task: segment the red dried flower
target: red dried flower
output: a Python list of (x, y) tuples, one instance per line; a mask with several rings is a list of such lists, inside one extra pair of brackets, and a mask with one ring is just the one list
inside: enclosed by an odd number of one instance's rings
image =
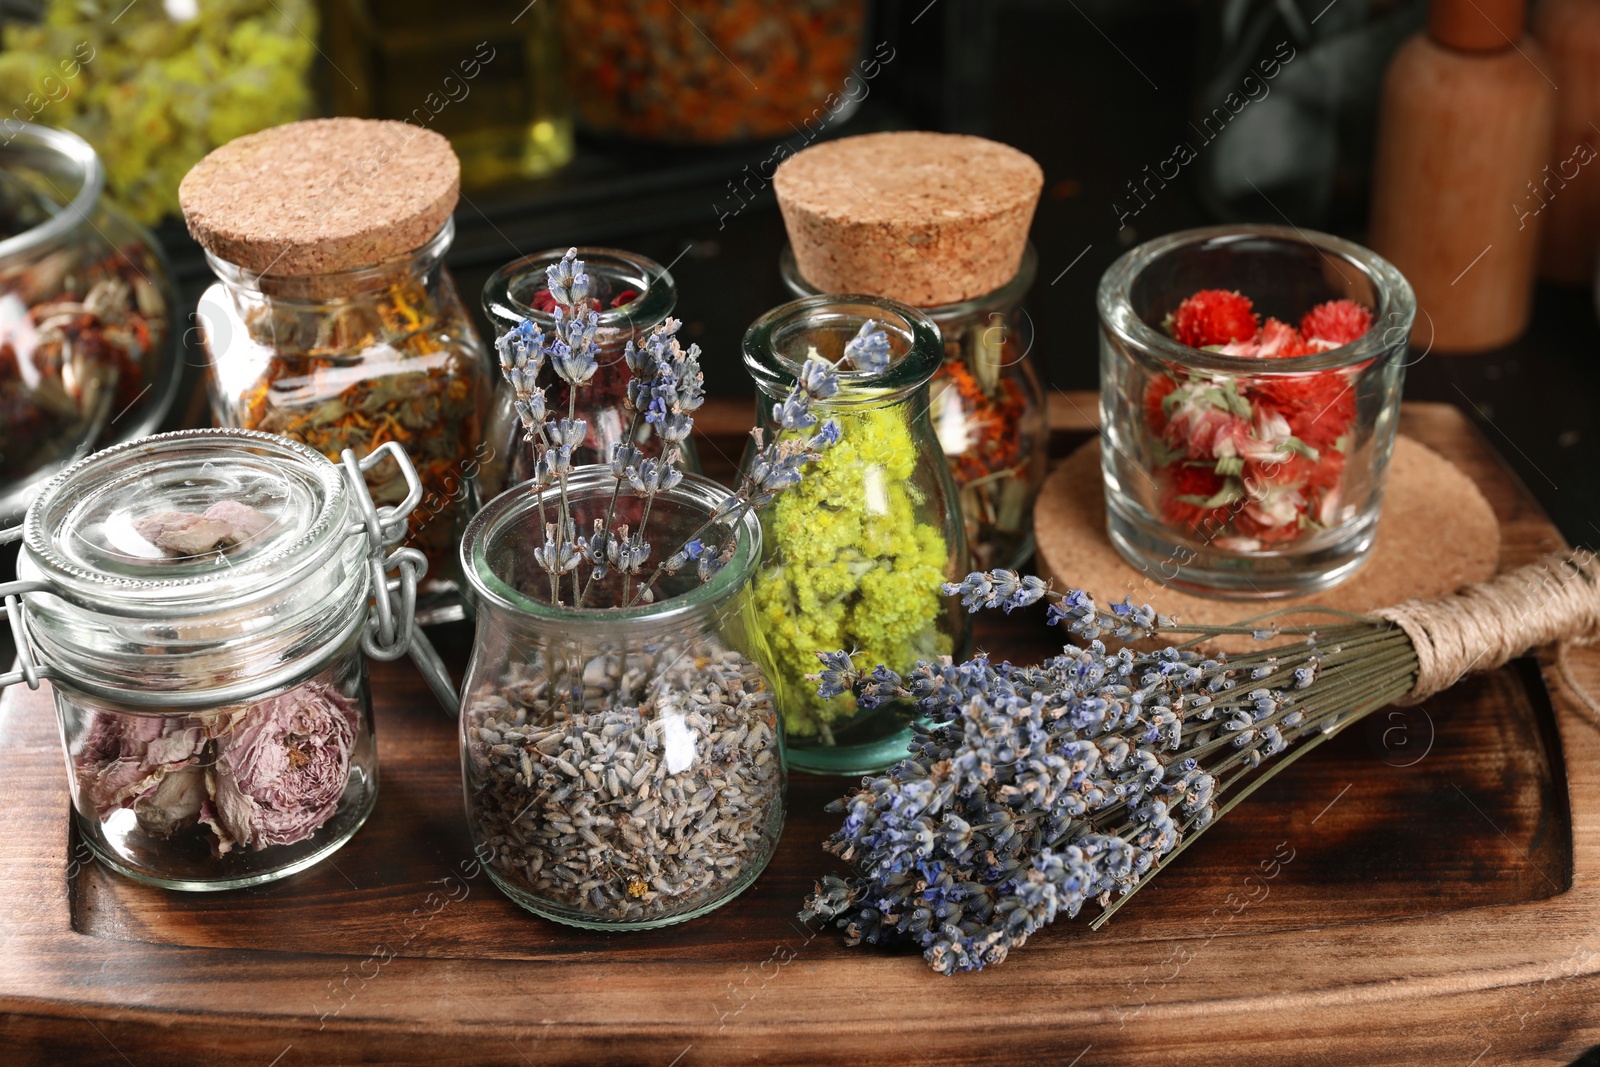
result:
[(1318, 305), (1304, 315), (1299, 328), (1304, 338), (1330, 342), (1335, 346), (1347, 344), (1359, 338), (1367, 332), (1372, 322), (1372, 314), (1369, 309), (1349, 299), (1339, 299)]
[(1235, 291), (1215, 290), (1201, 290), (1183, 301), (1168, 320), (1168, 328), (1178, 342), (1198, 348), (1249, 341), (1255, 338), (1261, 328), (1250, 299)]
[(1298, 375), (1275, 377), (1257, 382), (1248, 389), (1252, 402), (1268, 404), (1287, 420), (1292, 434), (1305, 444), (1321, 452), (1330, 449), (1349, 427), (1356, 413), (1356, 399), (1353, 386), (1341, 371), (1326, 371)]
[(1163, 403), (1168, 396), (1177, 389), (1178, 383), (1170, 376), (1163, 374), (1153, 378), (1146, 388), (1143, 399), (1143, 409), (1148, 424), (1153, 434), (1160, 436), (1165, 432), (1167, 421)]
[(1162, 485), (1161, 504), (1163, 517), (1170, 523), (1186, 527), (1208, 536), (1225, 527), (1233, 517), (1238, 503), (1228, 501), (1230, 488), (1237, 487), (1208, 465), (1196, 465), (1179, 462), (1162, 467), (1156, 472), (1158, 481)]

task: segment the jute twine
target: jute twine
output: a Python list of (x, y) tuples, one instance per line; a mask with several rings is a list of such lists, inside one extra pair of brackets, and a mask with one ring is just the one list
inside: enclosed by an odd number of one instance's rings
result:
[(1470, 672), (1493, 669), (1531, 649), (1548, 644), (1586, 644), (1600, 639), (1600, 562), (1592, 551), (1580, 550), (1568, 556), (1553, 554), (1482, 583), (1470, 585), (1447, 597), (1433, 600), (1414, 600), (1370, 613), (1399, 625), (1411, 639), (1418, 659), (1418, 676), (1408, 696), (1398, 703), (1415, 704), (1450, 686)]

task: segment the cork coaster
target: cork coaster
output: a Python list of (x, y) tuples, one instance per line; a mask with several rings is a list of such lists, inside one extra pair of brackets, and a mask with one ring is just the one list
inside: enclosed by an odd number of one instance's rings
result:
[[(1188, 622), (1230, 624), (1275, 610), (1314, 605), (1361, 613), (1417, 597), (1435, 597), (1494, 575), (1499, 558), (1499, 528), (1491, 506), (1468, 477), (1442, 456), (1410, 438), (1399, 436), (1392, 459), (1375, 544), (1365, 564), (1341, 584), (1298, 598), (1255, 599), (1202, 597), (1161, 585), (1157, 577), (1142, 573), (1124, 561), (1108, 540), (1098, 439), (1085, 444), (1054, 469), (1045, 484), (1035, 510), (1038, 573), (1060, 588), (1082, 588), (1103, 603), (1126, 596)], [(1214, 647), (1236, 649), (1251, 645), (1249, 637), (1220, 639)]]
[(451, 214), (459, 197), (459, 163), (446, 137), (404, 122), (336, 117), (291, 123), (238, 138), (212, 151), (190, 170), (179, 187), (179, 200), (190, 234), (213, 255), (253, 272), (290, 276), (330, 273), (381, 263), (418, 249), (434, 236)]
[(814, 145), (784, 161), (774, 173), (773, 184), (801, 276), (822, 292), (857, 293), (891, 298), (919, 308), (968, 300), (999, 288), (1016, 276), (1043, 181), (1043, 171), (1031, 157), (1006, 145), (969, 135), (909, 131), (867, 134)]

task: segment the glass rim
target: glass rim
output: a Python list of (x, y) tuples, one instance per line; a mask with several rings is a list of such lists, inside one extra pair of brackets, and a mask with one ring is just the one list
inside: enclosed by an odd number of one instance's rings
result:
[(207, 249), (203, 251), (208, 266), (216, 277), (228, 287), (264, 291), (270, 287), (272, 299), (279, 302), (315, 304), (327, 303), (329, 296), (293, 293), (294, 286), (313, 282), (326, 293), (341, 291), (354, 294), (391, 285), (397, 272), (406, 271), (415, 272), (441, 260), (453, 242), (455, 234), (454, 217), (447, 217), (435, 234), (416, 249), (374, 263), (336, 271), (291, 274), (254, 271), (239, 265)]
[[(801, 363), (780, 353), (773, 340), (781, 329), (792, 322), (824, 318), (831, 310), (833, 317), (858, 323), (872, 319), (905, 341), (907, 350), (880, 373), (859, 370), (839, 371), (839, 393), (816, 406), (823, 410), (880, 404), (910, 395), (930, 381), (945, 359), (941, 332), (925, 311), (887, 298), (863, 294), (822, 294), (793, 300), (766, 311), (747, 328), (741, 344), (744, 365), (760, 391), (770, 398), (781, 400), (795, 384)], [(879, 314), (861, 313), (863, 307), (875, 309)]]
[[(760, 559), (762, 527), (754, 509), (747, 509), (738, 521), (740, 537), (732, 559), (711, 579), (665, 599), (630, 607), (586, 607), (556, 606), (517, 591), (492, 570), (488, 562), (488, 548), (497, 536), (538, 507), (541, 501), (560, 503), (560, 489), (555, 483), (543, 490), (534, 490), (529, 480), (506, 489), (482, 507), (463, 532), (459, 554), (462, 572), (475, 594), (496, 607), (542, 623), (588, 626), (638, 622), (654, 625), (690, 618), (731, 598), (748, 581)], [(706, 518), (731, 494), (727, 488), (701, 475), (687, 472), (678, 487), (656, 494), (656, 501), (669, 500), (701, 510)], [(582, 495), (608, 496), (618, 485), (609, 465), (589, 464), (575, 467), (566, 486), (569, 502)], [(620, 499), (641, 495), (624, 483)], [(661, 563), (659, 558), (648, 567), (652, 570)]]
[(625, 250), (601, 246), (569, 246), (545, 250), (517, 258), (498, 268), (486, 281), (481, 296), (482, 309), (499, 334), (524, 319), (530, 319), (543, 329), (554, 327), (554, 316), (524, 303), (512, 295), (514, 281), (534, 272), (542, 275), (545, 268), (561, 260), (569, 248), (575, 247), (588, 275), (627, 280), (640, 294), (624, 306), (599, 309), (599, 329), (604, 330), (629, 330), (656, 325), (671, 314), (677, 304), (677, 286), (669, 270), (651, 258)]
[[(1184, 367), (1261, 377), (1296, 374), (1348, 367), (1383, 358), (1408, 340), (1417, 310), (1414, 292), (1404, 276), (1387, 260), (1360, 244), (1321, 232), (1270, 224), (1206, 226), (1179, 231), (1142, 243), (1118, 257), (1102, 275), (1095, 300), (1102, 329), (1133, 348)], [(1232, 356), (1186, 346), (1145, 321), (1132, 307), (1130, 289), (1141, 273), (1160, 258), (1190, 245), (1263, 238), (1312, 247), (1326, 258), (1337, 257), (1369, 278), (1381, 306), (1373, 309), (1373, 324), (1363, 336), (1348, 344), (1319, 353), (1266, 360), (1247, 356)]]
[[(65, 468), (46, 482), (27, 510), (23, 523), (23, 546), (51, 587), (50, 593), (97, 614), (132, 617), (159, 617), (188, 609), (202, 613), (250, 602), (301, 578), (307, 568), (320, 566), (354, 530), (339, 520), (349, 512), (343, 469), (307, 446), (275, 434), (235, 428), (204, 428), (173, 431), (139, 438), (101, 450)], [(275, 453), (285, 461), (298, 464), (318, 482), (322, 498), (317, 514), (310, 517), (301, 533), (268, 554), (229, 568), (226, 575), (246, 579), (239, 586), (231, 586), (215, 572), (167, 579), (137, 578), (86, 569), (64, 557), (54, 545), (62, 529), (45, 529), (44, 515), (75, 482), (86, 475), (164, 452), (212, 445), (222, 448), (241, 443)]]
[(85, 139), (67, 130), (21, 122), (7, 140), (0, 144), (0, 156), (20, 156), (30, 152), (51, 156), (67, 163), (77, 177), (78, 187), (67, 202), (58, 206), (49, 219), (25, 231), (0, 240), (0, 258), (20, 257), (61, 239), (88, 221), (102, 195), (105, 177), (104, 167), (97, 153)]
[[(1001, 304), (1019, 304), (1036, 279), (1038, 258), (1034, 244), (1030, 239), (1026, 244), (1016, 272), (1009, 281), (992, 291), (963, 300), (939, 305), (919, 306), (919, 310), (937, 323), (944, 320), (967, 318)], [(823, 291), (808, 280), (800, 273), (791, 243), (786, 242), (781, 250), (779, 260), (780, 275), (786, 286), (795, 297), (826, 295)]]

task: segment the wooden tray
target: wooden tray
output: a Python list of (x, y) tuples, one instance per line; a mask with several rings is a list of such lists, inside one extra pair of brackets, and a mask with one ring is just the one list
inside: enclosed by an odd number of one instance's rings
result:
[[(1001, 966), (977, 975), (940, 978), (915, 955), (844, 946), (835, 931), (803, 926), (794, 915), (813, 877), (837, 866), (817, 845), (838, 822), (821, 810), (844, 783), (794, 774), (788, 826), (773, 865), (748, 893), (707, 918), (652, 933), (603, 935), (570, 930), (521, 913), (485, 879), (450, 880), (468, 861), (454, 724), (438, 711), (408, 664), (374, 667), (383, 789), (372, 821), (331, 861), (272, 886), (221, 894), (178, 894), (145, 888), (104, 872), (71, 833), (58, 734), (48, 693), (12, 690), (0, 705), (0, 1052), (0, 1063), (457, 1064), (637, 1063), (671, 1067), (727, 1063), (1285, 1063), (1567, 1064), (1600, 1039), (1600, 728), (1544, 659), (1519, 661), (1409, 711), (1382, 711), (1283, 774), (1217, 827), (1098, 933), (1063, 920)], [(1470, 425), (1448, 406), (1408, 406), (1402, 429), (1450, 457), (1482, 486), (1503, 524), (1504, 566), (1560, 545), (1558, 534)], [(983, 617), (980, 645), (1016, 659), (1049, 653), (1052, 637), (1034, 620)], [(1074, 393), (1054, 411), (1062, 451), (1086, 439), (1093, 396)], [(1600, 692), (1600, 654), (1571, 654), (1568, 667)], [(439, 635), (458, 674), (471, 637), (460, 628)], [(732, 453), (735, 440), (711, 440), (705, 454)], [(732, 430), (748, 421), (742, 407), (726, 412)]]

